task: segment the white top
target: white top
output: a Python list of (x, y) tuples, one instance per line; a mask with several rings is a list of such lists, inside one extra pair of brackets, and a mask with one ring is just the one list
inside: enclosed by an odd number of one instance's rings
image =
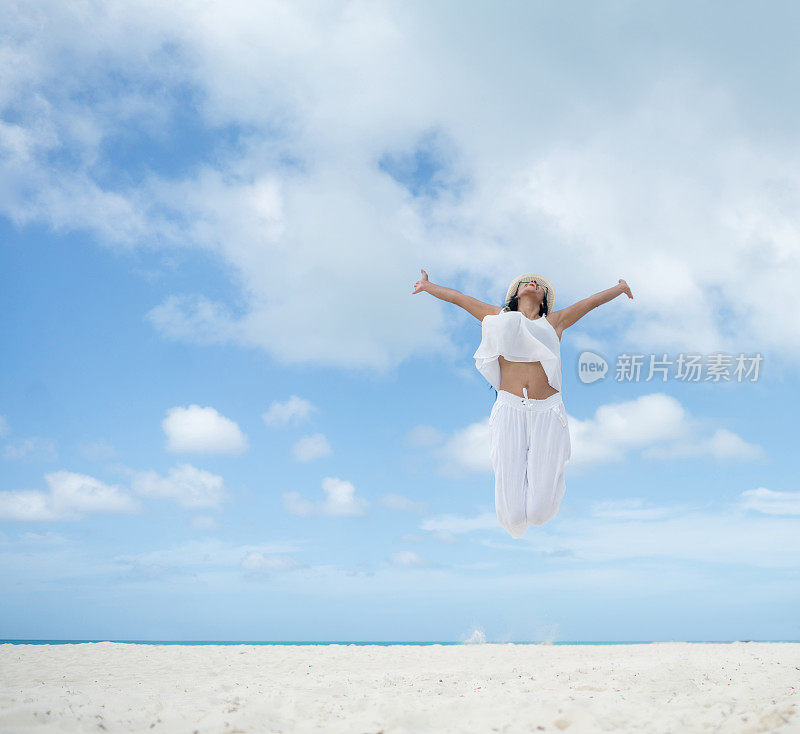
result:
[(561, 390), (561, 366), (560, 341), (552, 324), (543, 316), (532, 321), (519, 311), (506, 311), (498, 314), (485, 316), (482, 321), (482, 341), (474, 356), (476, 367), (496, 390), (500, 389), (500, 368), (498, 356), (502, 355), (506, 360), (516, 362), (541, 362), (549, 383), (556, 390)]

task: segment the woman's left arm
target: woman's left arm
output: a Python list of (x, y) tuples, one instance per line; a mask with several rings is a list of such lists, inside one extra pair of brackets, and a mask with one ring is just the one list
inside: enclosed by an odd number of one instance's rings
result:
[(597, 293), (563, 309), (555, 311), (550, 319), (559, 334), (565, 329), (571, 326), (593, 309), (611, 300), (624, 293), (630, 298), (633, 298), (631, 291), (625, 280), (620, 279), (617, 285)]

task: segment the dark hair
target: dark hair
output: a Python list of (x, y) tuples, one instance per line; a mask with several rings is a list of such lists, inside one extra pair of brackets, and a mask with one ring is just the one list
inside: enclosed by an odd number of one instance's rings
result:
[[(515, 293), (511, 298), (507, 307), (509, 311), (518, 311), (518, 299)], [(540, 309), (539, 316), (546, 316), (548, 313), (548, 305), (546, 297), (542, 302)]]
[[(502, 311), (518, 311), (518, 299), (515, 293), (510, 299), (507, 306)], [(548, 308), (547, 297), (542, 302), (540, 309), (539, 316), (544, 318), (548, 313)], [(490, 389), (494, 389), (497, 398), (497, 391), (490, 384)]]

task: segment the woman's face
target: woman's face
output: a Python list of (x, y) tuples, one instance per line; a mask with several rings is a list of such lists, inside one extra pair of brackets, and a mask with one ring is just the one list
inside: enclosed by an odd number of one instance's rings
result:
[(525, 292), (538, 293), (544, 298), (544, 288), (538, 284), (535, 280), (528, 282), (523, 282), (519, 284), (517, 292), (517, 299)]

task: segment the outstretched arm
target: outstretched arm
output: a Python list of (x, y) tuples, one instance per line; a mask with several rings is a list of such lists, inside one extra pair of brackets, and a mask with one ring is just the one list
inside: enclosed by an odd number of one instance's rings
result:
[(423, 277), (415, 284), (413, 294), (423, 291), (428, 292), (440, 299), (460, 306), (466, 310), (480, 321), (487, 315), (499, 313), (502, 309), (500, 307), (485, 303), (454, 289), (441, 286), (431, 283), (428, 279), (427, 273), (422, 268), (421, 270)]
[(550, 319), (559, 334), (565, 329), (571, 326), (593, 309), (611, 300), (624, 293), (630, 298), (633, 298), (630, 288), (624, 280), (620, 279), (617, 285), (597, 293), (563, 309), (555, 311)]

